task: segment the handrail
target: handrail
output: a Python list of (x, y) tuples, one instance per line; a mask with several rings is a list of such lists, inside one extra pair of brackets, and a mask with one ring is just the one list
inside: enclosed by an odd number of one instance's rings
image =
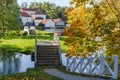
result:
[(61, 50), (59, 37), (55, 32), (54, 35), (53, 39), (57, 44), (58, 42), (58, 50), (60, 58), (60, 63), (62, 63)]
[(36, 60), (34, 60), (36, 64), (37, 59), (36, 61), (37, 51), (36, 52), (37, 48), (37, 30), (35, 30), (35, 51), (34, 58)]

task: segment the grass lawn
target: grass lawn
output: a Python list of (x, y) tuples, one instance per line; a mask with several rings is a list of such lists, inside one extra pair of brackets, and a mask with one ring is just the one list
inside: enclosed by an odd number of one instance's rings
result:
[(0, 76), (0, 80), (63, 80), (61, 79), (47, 74), (41, 69), (36, 69), (38, 70), (32, 69), (28, 69), (28, 71), (26, 72), (14, 74), (6, 76)]
[[(11, 51), (15, 52), (30, 53), (34, 51), (35, 39), (34, 37), (36, 36), (30, 35), (30, 36), (26, 36), (12, 37), (6, 37), (1, 39), (0, 42), (1, 40), (0, 44), (0, 48), (2, 48), (6, 50), (6, 51), (10, 51), (11, 53)], [(39, 37), (38, 35), (38, 40), (41, 41), (48, 40), (52, 40), (53, 38), (53, 36), (51, 35), (40, 35)], [(65, 37), (61, 36), (63, 37), (60, 37), (61, 41), (60, 39), (61, 48), (62, 52), (66, 52), (67, 50), (67, 46), (64, 45), (64, 41)]]

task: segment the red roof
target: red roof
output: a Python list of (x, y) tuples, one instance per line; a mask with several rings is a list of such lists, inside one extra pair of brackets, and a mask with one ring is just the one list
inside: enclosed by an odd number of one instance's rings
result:
[(31, 17), (28, 13), (24, 12), (20, 12), (20, 15), (24, 17)]
[(44, 24), (48, 22), (49, 20), (50, 19), (47, 19), (40, 21)]
[(53, 23), (54, 22), (56, 23), (60, 21), (60, 19), (53, 19)]
[(39, 11), (39, 9), (35, 8), (22, 8), (22, 11)]

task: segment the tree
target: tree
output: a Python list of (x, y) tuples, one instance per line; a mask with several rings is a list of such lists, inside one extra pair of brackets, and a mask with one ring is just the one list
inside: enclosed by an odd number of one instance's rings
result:
[(45, 30), (44, 29), (44, 25), (41, 21), (39, 24), (39, 29)]
[(63, 7), (57, 6), (53, 3), (47, 2), (42, 3), (40, 2), (36, 3), (38, 2), (32, 2), (29, 6), (29, 8), (37, 8), (41, 11), (46, 13), (47, 14), (47, 18), (52, 18), (50, 19), (56, 18), (60, 18), (64, 20), (65, 20), (65, 16), (62, 14), (65, 8)]
[(22, 8), (27, 8), (28, 7), (28, 3), (27, 2), (23, 2), (21, 5)]
[(62, 19), (66, 22), (67, 22), (67, 18), (68, 14), (72, 11), (72, 7), (66, 7), (62, 13), (62, 17), (65, 17)]
[(18, 2), (14, 2), (12, 3), (11, 3), (8, 5), (4, 3), (1, 4), (0, 9), (0, 16), (1, 14), (0, 19), (1, 17), (0, 21), (0, 25), (2, 26), (0, 26), (2, 30), (2, 34), (4, 37), (4, 33), (11, 30), (16, 30), (20, 29), (22, 23), (21, 22), (19, 18), (19, 7), (17, 3)]
[(116, 16), (118, 20), (118, 21), (120, 25), (120, 0), (105, 0), (107, 4), (111, 10)]
[(48, 16), (48, 17), (52, 19), (53, 18), (57, 18), (59, 16), (57, 15), (58, 13), (56, 9), (56, 5), (52, 3), (46, 2), (44, 2), (43, 7), (43, 8), (45, 12)]
[(37, 8), (38, 4), (38, 3), (34, 1), (35, 2), (31, 2), (29, 6), (29, 8)]
[(4, 35), (4, 24), (6, 11), (4, 10), (6, 10), (6, 6), (10, 5), (11, 4), (15, 1), (16, 3), (16, 0), (0, 0), (0, 17), (1, 15), (0, 19), (1, 17), (0, 24), (1, 29), (3, 37)]
[[(98, 2), (94, 2), (94, 0), (72, 0), (72, 2), (71, 3), (75, 5), (75, 7), (68, 15), (68, 22), (70, 23), (70, 27), (66, 29), (65, 34), (69, 37), (66, 40), (66, 45), (70, 46), (69, 47), (68, 53), (67, 56), (71, 56), (70, 57), (74, 55), (77, 56), (81, 56), (86, 57), (92, 55), (95, 51), (104, 49), (103, 48), (104, 45), (106, 49), (105, 54), (106, 55), (111, 55), (118, 54), (119, 56), (120, 50), (120, 42), (119, 44), (120, 36), (120, 25), (119, 27), (118, 22), (119, 22), (116, 16), (113, 12), (108, 4), (106, 4), (105, 0), (103, 1)], [(90, 6), (85, 6), (88, 5)]]

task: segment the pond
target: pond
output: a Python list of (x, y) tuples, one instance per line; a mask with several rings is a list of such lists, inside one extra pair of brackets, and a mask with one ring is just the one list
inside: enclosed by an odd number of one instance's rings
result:
[[(28, 55), (17, 52), (12, 52), (10, 53), (9, 51), (9, 53), (3, 50), (1, 51), (0, 49), (0, 75), (5, 75), (17, 73), (23, 72), (27, 72), (25, 71), (29, 68), (34, 68), (35, 67), (34, 63), (35, 65), (34, 61), (31, 60), (31, 55)], [(61, 55), (62, 59), (62, 65), (66, 66), (66, 59), (65, 54), (63, 54)]]
[(34, 68), (34, 61), (31, 61), (31, 55), (27, 55), (16, 52), (12, 53), (8, 53), (4, 51), (0, 51), (0, 75), (5, 75), (17, 73), (21, 72), (25, 72), (27, 69), (28, 68)]

